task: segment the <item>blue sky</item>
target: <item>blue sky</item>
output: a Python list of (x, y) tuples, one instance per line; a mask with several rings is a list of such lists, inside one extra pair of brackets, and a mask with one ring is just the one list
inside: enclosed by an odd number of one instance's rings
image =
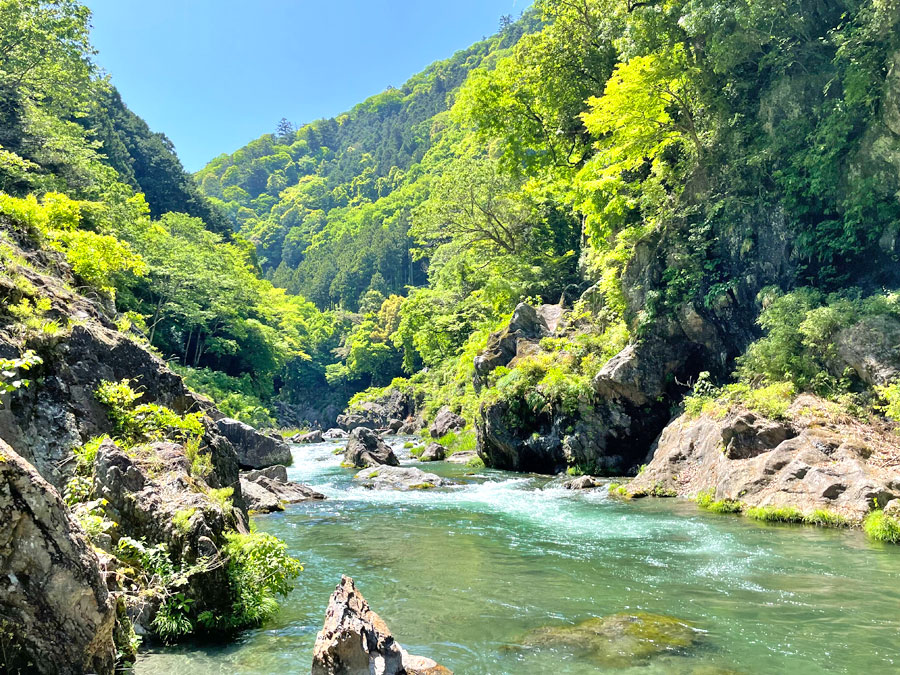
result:
[(254, 0), (83, 0), (93, 11), (93, 43), (99, 51), (98, 64), (110, 74), (128, 106), (158, 131), (164, 132), (174, 143), (185, 166), (193, 172), (221, 153), (231, 152), (264, 133), (272, 131), (283, 116), (298, 124), (339, 114), (390, 85), (397, 86), (435, 60), (442, 59), (497, 30), (501, 14), (517, 16), (532, 3), (528, 0)]

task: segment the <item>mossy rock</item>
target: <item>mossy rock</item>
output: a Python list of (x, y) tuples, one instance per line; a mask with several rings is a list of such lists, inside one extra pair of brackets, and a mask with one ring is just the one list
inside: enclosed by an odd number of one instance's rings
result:
[(614, 668), (630, 666), (664, 654), (688, 650), (699, 641), (703, 633), (690, 623), (673, 617), (642, 612), (617, 614), (605, 617), (592, 618), (575, 625), (547, 626), (532, 630), (523, 641), (523, 645), (530, 647), (568, 648), (578, 655), (596, 662), (598, 666)]

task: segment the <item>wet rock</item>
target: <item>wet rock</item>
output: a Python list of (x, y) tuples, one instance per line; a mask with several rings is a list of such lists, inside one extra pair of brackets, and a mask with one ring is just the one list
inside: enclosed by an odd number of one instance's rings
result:
[(323, 432), (319, 430), (315, 430), (307, 433), (297, 434), (293, 436), (289, 439), (289, 442), (298, 444), (319, 443), (323, 441)]
[(347, 438), (349, 436), (348, 432), (344, 431), (343, 429), (334, 428), (330, 429), (322, 434), (323, 440), (334, 440)]
[(639, 665), (663, 654), (683, 652), (694, 646), (701, 640), (703, 633), (689, 623), (673, 617), (640, 612), (632, 614), (626, 613), (599, 618), (592, 618), (576, 625), (550, 626), (539, 628), (529, 633), (523, 641), (523, 645), (529, 647), (567, 648), (605, 668), (621, 668)]
[(389, 489), (402, 490), (425, 489), (455, 484), (435, 474), (426, 472), (414, 467), (397, 467), (384, 465), (365, 469), (356, 474), (354, 478), (363, 482), (364, 487), (379, 489)]
[(464, 419), (452, 412), (446, 405), (439, 410), (429, 430), (430, 434), (433, 438), (439, 438), (453, 431), (459, 431), (465, 428), (466, 423)]
[(311, 674), (318, 675), (453, 675), (450, 671), (428, 658), (409, 655), (395, 640), (385, 622), (371, 609), (351, 578), (343, 576), (331, 597), (326, 611), (323, 629), (318, 633), (315, 644)]
[(113, 673), (116, 652), (113, 642), (115, 603), (104, 582), (97, 558), (57, 492), (33, 467), (0, 440), (0, 595), (0, 631), (4, 632), (3, 665), (10, 672), (34, 672), (52, 674), (100, 673), (104, 675)]
[(738, 410), (721, 418), (709, 415), (692, 418), (685, 415), (675, 420), (665, 428), (645, 470), (627, 486), (633, 496), (663, 492), (689, 497), (701, 491), (713, 490), (716, 500), (736, 500), (751, 506), (792, 506), (804, 512), (822, 508), (838, 513), (853, 521), (860, 521), (870, 509), (876, 498), (881, 505), (900, 496), (900, 471), (892, 458), (896, 441), (889, 431), (842, 422), (840, 416), (831, 420), (828, 403), (807, 394), (797, 398), (786, 414), (792, 421), (789, 429), (782, 421), (766, 419), (758, 414)]
[(397, 433), (400, 435), (412, 435), (418, 432), (422, 426), (419, 420), (414, 418), (408, 418), (398, 430)]
[(579, 490), (596, 488), (601, 486), (601, 482), (594, 477), (585, 475), (578, 477), (563, 484), (563, 488), (571, 490)]
[(290, 465), (292, 461), (290, 447), (282, 440), (263, 434), (252, 427), (240, 421), (228, 418), (217, 420), (216, 425), (219, 431), (234, 447), (241, 467), (249, 469), (257, 469), (278, 464)]
[(431, 461), (439, 461), (445, 459), (446, 452), (444, 447), (437, 443), (430, 443), (425, 449), (419, 459), (424, 462)]
[(357, 427), (351, 432), (347, 447), (344, 454), (344, 462), (352, 466), (359, 467), (386, 465), (398, 466), (399, 462), (392, 450), (374, 431), (364, 427)]
[(391, 433), (398, 433), (400, 429), (404, 426), (404, 421), (397, 419), (392, 419), (388, 421), (387, 427)]

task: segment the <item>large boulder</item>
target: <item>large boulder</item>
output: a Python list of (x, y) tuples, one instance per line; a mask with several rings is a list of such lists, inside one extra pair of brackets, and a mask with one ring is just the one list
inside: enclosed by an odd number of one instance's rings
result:
[(216, 425), (220, 433), (234, 446), (240, 466), (245, 469), (258, 469), (278, 464), (289, 465), (293, 461), (289, 445), (282, 440), (264, 434), (258, 431), (251, 426), (237, 420), (229, 418), (224, 418), (217, 421)]
[(326, 612), (323, 629), (318, 634), (315, 643), (311, 675), (452, 675), (451, 671), (428, 658), (409, 655), (394, 639), (388, 627), (378, 614), (374, 613), (350, 577), (342, 576), (341, 580), (331, 597)]
[(429, 431), (432, 438), (440, 438), (452, 431), (459, 431), (465, 428), (466, 424), (465, 420), (444, 405), (438, 412), (432, 425), (430, 426)]
[(264, 469), (247, 472), (241, 476), (241, 491), (248, 510), (260, 513), (266, 513), (283, 510), (285, 504), (291, 504), (314, 500), (324, 500), (325, 496), (307, 485), (292, 482), (288, 480), (286, 468), (282, 464)]
[(392, 449), (373, 431), (364, 427), (357, 427), (351, 432), (344, 456), (345, 463), (355, 467), (361, 467), (385, 465), (399, 466), (399, 462)]
[(433, 442), (428, 445), (420, 456), (420, 460), (424, 462), (431, 461), (437, 461), (444, 460), (446, 456), (446, 450), (442, 445)]
[(347, 438), (349, 436), (348, 432), (347, 432), (342, 429), (332, 428), (322, 434), (323, 440), (334, 440)]
[(454, 483), (442, 478), (435, 474), (426, 472), (414, 467), (400, 467), (383, 465), (365, 469), (357, 473), (354, 478), (361, 481), (365, 487), (376, 489), (411, 490), (419, 490), (450, 485)]
[[(112, 532), (112, 547), (125, 534), (150, 546), (164, 543), (175, 564), (194, 565), (201, 560), (214, 558), (227, 542), (226, 534), (230, 532), (248, 533), (244, 512), (234, 504), (243, 504), (240, 481), (233, 484), (230, 496), (220, 497), (213, 493), (202, 475), (192, 472), (192, 463), (181, 444), (162, 442), (141, 446), (126, 453), (112, 441), (106, 440), (99, 447), (95, 462), (93, 485), (94, 494), (101, 502), (105, 517), (119, 525)], [(223, 566), (215, 566), (193, 574), (186, 582), (185, 593), (196, 600), (194, 607), (198, 612), (208, 610), (221, 614), (229, 612), (234, 601), (226, 570)], [(142, 614), (140, 620), (146, 629), (157, 607), (151, 603), (150, 609)]]
[(9, 673), (32, 672), (52, 674), (113, 673), (116, 655), (113, 639), (115, 603), (104, 582), (97, 558), (57, 492), (36, 470), (5, 443), (0, 441), (0, 597), (0, 629), (4, 634), (3, 665)]
[(860, 521), (876, 502), (883, 505), (900, 496), (900, 466), (895, 453), (896, 440), (889, 430), (855, 424), (834, 413), (831, 405), (812, 396), (804, 395), (797, 398), (787, 413), (791, 425), (738, 408), (722, 417), (711, 415), (681, 416), (665, 428), (646, 468), (626, 488), (631, 495), (670, 494), (689, 497), (711, 489), (715, 499), (740, 501), (749, 506), (794, 507), (804, 512), (825, 509), (841, 514), (853, 521)]
[(307, 433), (299, 433), (293, 436), (288, 440), (292, 443), (300, 444), (315, 443), (319, 443), (323, 441), (323, 432), (320, 430), (315, 430)]

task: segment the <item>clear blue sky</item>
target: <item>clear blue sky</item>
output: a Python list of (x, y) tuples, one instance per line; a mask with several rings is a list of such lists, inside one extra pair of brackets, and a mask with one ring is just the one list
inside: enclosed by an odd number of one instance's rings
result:
[(231, 0), (83, 0), (93, 11), (93, 43), (99, 51), (98, 63), (110, 74), (128, 106), (148, 122), (154, 131), (163, 131), (173, 142), (186, 168), (194, 172), (220, 153), (231, 152), (264, 133), (273, 131), (282, 116), (298, 124), (338, 114), (390, 85), (397, 86), (435, 60), (442, 59), (497, 30), (501, 14), (517, 16), (532, 3), (528, 0)]

